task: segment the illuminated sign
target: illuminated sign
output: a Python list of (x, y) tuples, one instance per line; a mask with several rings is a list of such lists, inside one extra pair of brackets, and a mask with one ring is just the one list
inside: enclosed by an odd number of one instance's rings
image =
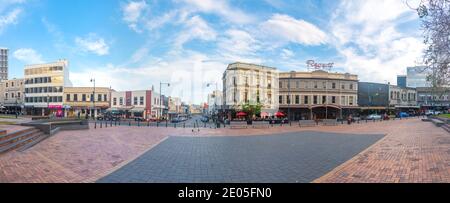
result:
[(335, 63), (317, 63), (313, 60), (309, 60), (306, 62), (308, 69), (321, 70), (325, 70), (330, 71), (334, 64)]

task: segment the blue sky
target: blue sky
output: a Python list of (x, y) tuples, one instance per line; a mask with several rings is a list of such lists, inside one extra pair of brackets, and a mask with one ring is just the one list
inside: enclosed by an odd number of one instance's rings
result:
[[(205, 84), (218, 82), (220, 88), (222, 74), (228, 63), (238, 61), (256, 63), (276, 67), (283, 71), (306, 70), (306, 60), (311, 59), (324, 63), (335, 62), (334, 71), (358, 74), (361, 81), (388, 82), (395, 83), (396, 74), (405, 74), (405, 67), (418, 64), (423, 47), (419, 19), (414, 11), (407, 7), (404, 0), (358, 0), (348, 1), (314, 0), (65, 0), (0, 0), (0, 47), (10, 48), (10, 77), (23, 77), (23, 65), (28, 64), (49, 62), (64, 58), (69, 60), (71, 81), (78, 86), (91, 85), (89, 79), (94, 76), (99, 86), (112, 86), (115, 90), (148, 89), (153, 86), (159, 91), (159, 81), (170, 82), (172, 87), (164, 89), (163, 93), (180, 97), (185, 101), (197, 103), (206, 100), (207, 93), (213, 91)], [(409, 0), (411, 5), (415, 4), (414, 0)]]

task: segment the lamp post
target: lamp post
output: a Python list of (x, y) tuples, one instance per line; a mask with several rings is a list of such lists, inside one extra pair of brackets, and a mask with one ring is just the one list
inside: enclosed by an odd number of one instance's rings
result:
[(209, 87), (213, 84), (215, 84), (216, 90), (215, 88), (214, 97), (214, 114), (216, 114), (217, 108), (217, 98), (218, 86), (217, 82), (213, 82), (215, 83), (209, 83), (208, 82), (207, 87)]
[(93, 78), (89, 81), (92, 82), (93, 82), (93, 94), (91, 100), (92, 98), (92, 107), (93, 111), (92, 114), (92, 118), (95, 119), (95, 110), (96, 112), (95, 105), (95, 89), (96, 87), (95, 82), (95, 78)]
[(162, 85), (168, 85), (166, 86), (170, 87), (170, 83), (166, 83), (160, 82), (160, 102), (159, 100), (160, 108), (160, 120), (162, 117)]

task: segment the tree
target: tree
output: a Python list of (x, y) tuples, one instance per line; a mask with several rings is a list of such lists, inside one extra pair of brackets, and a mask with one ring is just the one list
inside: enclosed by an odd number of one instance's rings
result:
[(254, 115), (258, 115), (261, 114), (262, 105), (258, 103), (259, 104), (255, 104), (245, 103), (242, 107), (242, 111), (246, 113), (247, 113), (247, 117), (250, 118), (254, 116)]
[(429, 72), (427, 79), (432, 85), (432, 87), (437, 87), (448, 86), (450, 83), (450, 0), (422, 0), (416, 10), (422, 22), (422, 28), (424, 31), (424, 43), (428, 46), (424, 53), (424, 63), (427, 67), (425, 71)]

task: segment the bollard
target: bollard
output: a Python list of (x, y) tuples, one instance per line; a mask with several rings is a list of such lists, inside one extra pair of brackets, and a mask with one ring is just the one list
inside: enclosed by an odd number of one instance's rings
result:
[(94, 124), (94, 129), (98, 128), (97, 127), (96, 121)]
[(176, 123), (174, 123), (174, 128), (176, 128)]
[(117, 120), (115, 120), (115, 126), (117, 126)]
[(102, 122), (100, 122), (100, 128), (102, 128)]
[(112, 125), (112, 121), (111, 119), (110, 126), (110, 127), (114, 126)]
[(107, 121), (105, 121), (105, 128), (109, 127), (108, 126)]
[(129, 121), (129, 126), (131, 126), (131, 121)]
[(147, 125), (148, 128), (150, 126), (150, 122), (148, 120)]
[(140, 121), (138, 119), (137, 126), (140, 127)]
[(204, 128), (206, 128), (206, 123), (204, 123)]
[(185, 123), (183, 123), (183, 128), (185, 128)]

